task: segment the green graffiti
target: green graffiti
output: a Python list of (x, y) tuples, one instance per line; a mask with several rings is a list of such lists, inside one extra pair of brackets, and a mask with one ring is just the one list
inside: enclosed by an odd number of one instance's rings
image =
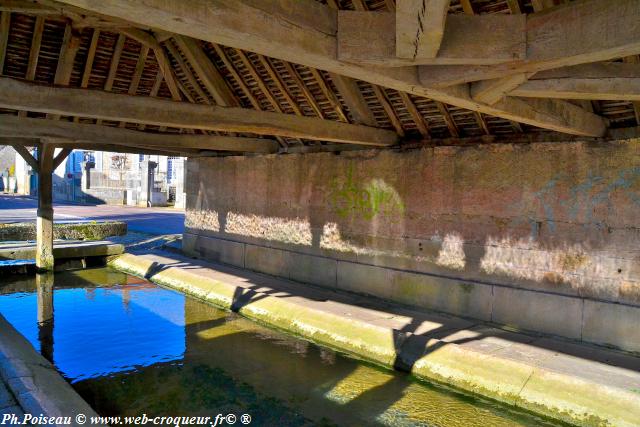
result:
[(356, 183), (353, 176), (353, 166), (349, 166), (345, 178), (335, 178), (331, 181), (329, 198), (332, 209), (339, 216), (343, 218), (352, 216), (370, 220), (379, 215), (383, 216), (392, 220), (399, 218), (404, 214), (405, 208), (404, 204), (394, 189), (383, 181), (374, 179), (364, 185)]

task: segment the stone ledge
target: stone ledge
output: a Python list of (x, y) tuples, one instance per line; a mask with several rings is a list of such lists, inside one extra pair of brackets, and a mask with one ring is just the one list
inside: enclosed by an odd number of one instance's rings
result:
[[(108, 221), (106, 222), (92, 222), (54, 223), (54, 239), (65, 240), (86, 240), (90, 241), (101, 240), (113, 236), (121, 236), (127, 234), (127, 223), (119, 221)], [(36, 224), (32, 222), (26, 222), (22, 223), (10, 223), (0, 224), (0, 241), (27, 241), (36, 239)]]
[[(426, 321), (421, 323), (437, 333), (405, 332), (392, 323), (401, 318), (390, 313), (378, 313), (378, 317), (358, 305), (342, 305), (330, 302), (331, 293), (324, 299), (304, 298), (311, 289), (234, 268), (200, 263), (178, 256), (153, 255), (137, 256), (126, 254), (111, 261), (113, 267), (209, 302), (219, 307), (232, 310), (254, 320), (389, 368), (409, 370), (418, 377), (447, 384), (468, 392), (484, 396), (543, 415), (578, 425), (598, 425), (635, 426), (640, 415), (640, 361), (633, 357), (611, 352), (603, 359), (616, 358), (626, 360), (624, 367), (608, 365), (593, 357), (581, 359), (563, 353), (545, 350), (536, 346), (533, 337), (522, 334), (512, 334), (514, 341), (508, 344), (495, 337), (485, 341), (471, 338), (476, 331), (470, 322), (458, 320), (458, 327), (443, 328), (443, 324)], [(278, 285), (299, 290), (294, 296), (280, 297), (267, 290), (278, 289)], [(604, 351), (581, 345), (580, 352)], [(460, 340), (451, 340), (456, 333), (468, 337)]]
[(98, 415), (72, 388), (46, 359), (36, 352), (32, 345), (0, 314), (0, 376), (7, 385), (23, 412), (38, 416), (42, 414), (48, 417), (71, 417), (71, 426), (80, 426), (75, 419), (76, 415), (83, 414), (89, 419)]

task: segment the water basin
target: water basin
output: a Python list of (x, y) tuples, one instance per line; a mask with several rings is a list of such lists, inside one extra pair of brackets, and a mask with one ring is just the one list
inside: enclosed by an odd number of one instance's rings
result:
[(419, 381), (404, 373), (390, 372), (263, 326), (184, 295), (108, 268), (62, 272), (47, 281), (25, 276), (3, 277), (0, 284), (0, 313), (33, 344), (101, 415), (215, 416), (219, 414), (251, 415), (251, 425), (284, 426), (341, 425), (438, 426), (549, 426), (557, 424), (497, 403), (464, 395), (438, 385)]

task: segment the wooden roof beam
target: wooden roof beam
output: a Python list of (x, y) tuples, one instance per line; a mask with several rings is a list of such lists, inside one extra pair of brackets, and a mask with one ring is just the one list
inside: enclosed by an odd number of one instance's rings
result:
[(421, 83), (435, 87), (443, 87), (462, 83), (503, 77), (507, 75), (540, 71), (567, 66), (611, 60), (640, 53), (640, 26), (636, 25), (640, 17), (640, 0), (620, 0), (614, 1), (587, 0), (578, 2), (573, 2), (544, 11), (528, 15), (526, 21), (527, 56), (519, 63), (472, 67), (450, 66), (443, 67), (421, 66)]
[(509, 95), (524, 97), (595, 100), (617, 100), (640, 101), (640, 64), (626, 63), (612, 63), (608, 64), (596, 63), (545, 71), (535, 75), (528, 81), (510, 91)]
[(3, 77), (0, 81), (0, 107), (46, 113), (86, 117), (98, 119), (181, 128), (233, 132), (245, 132), (266, 135), (273, 135), (356, 144), (385, 146), (397, 143), (397, 134), (387, 130), (308, 117), (300, 117), (287, 114), (257, 111), (248, 109), (214, 106), (171, 101), (148, 97), (138, 97), (93, 90), (40, 86)]
[(7, 115), (1, 115), (0, 120), (0, 137), (44, 138), (64, 140), (66, 144), (83, 143), (121, 145), (129, 147), (152, 147), (172, 151), (182, 151), (186, 149), (262, 153), (275, 153), (277, 149), (277, 143), (271, 139), (249, 138), (209, 135), (181, 135), (149, 133), (126, 129), (88, 124), (82, 124), (60, 121), (53, 121)]
[[(210, 0), (206, 2), (187, 0), (176, 2), (165, 0), (146, 0), (142, 2), (132, 2), (125, 0), (105, 0), (98, 2), (90, 0), (60, 0), (61, 3), (69, 4), (118, 19), (125, 19), (143, 27), (152, 27), (223, 45), (255, 52), (268, 56), (344, 75), (378, 85), (403, 91), (460, 107), (556, 131), (585, 136), (602, 136), (606, 129), (605, 121), (597, 115), (581, 110), (582, 114), (567, 103), (557, 100), (543, 105), (530, 101), (500, 102), (492, 106), (476, 102), (471, 98), (467, 87), (437, 89), (420, 81), (416, 67), (404, 67), (393, 69), (378, 67), (366, 67), (341, 61), (337, 57), (337, 12), (314, 0), (265, 0), (258, 2), (247, 0)], [(553, 22), (546, 26), (546, 31), (550, 30), (548, 25), (562, 27)], [(632, 16), (639, 11), (625, 11)], [(556, 30), (562, 37), (565, 30)], [(638, 0), (619, 0), (625, 3)]]
[[(506, 15), (502, 14), (471, 16), (465, 15), (449, 15), (442, 39), (442, 43), (437, 43), (437, 55), (433, 55), (436, 48), (435, 36), (416, 39), (416, 29), (405, 19), (401, 19), (401, 26), (398, 25), (398, 16), (405, 16), (404, 14), (380, 12), (338, 11), (338, 59), (354, 63), (390, 67), (425, 64), (438, 65), (486, 65), (508, 63), (525, 59), (526, 49), (525, 15)], [(397, 50), (408, 44), (413, 46), (415, 56), (397, 56)], [(407, 37), (397, 40), (397, 31), (404, 32), (409, 28), (413, 28), (413, 43), (406, 43)]]
[(444, 33), (450, 0), (398, 0), (395, 15), (395, 53), (397, 57), (414, 60), (421, 58), (435, 58), (438, 54)]
[(176, 43), (190, 64), (217, 105), (233, 107), (239, 107), (240, 104), (220, 73), (215, 67), (207, 56), (197, 40), (187, 37), (177, 35), (173, 37)]

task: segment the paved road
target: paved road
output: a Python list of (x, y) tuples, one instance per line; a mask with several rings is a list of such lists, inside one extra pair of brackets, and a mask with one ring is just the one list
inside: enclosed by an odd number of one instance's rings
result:
[[(126, 206), (96, 205), (76, 205), (61, 203), (54, 203), (54, 220), (69, 222), (83, 220), (118, 220), (126, 222), (129, 230), (145, 233), (156, 234), (178, 234), (183, 232), (184, 226), (184, 212), (170, 208), (142, 208)], [(35, 221), (36, 217), (37, 202), (35, 199), (23, 196), (7, 195), (0, 195), (0, 223)]]

